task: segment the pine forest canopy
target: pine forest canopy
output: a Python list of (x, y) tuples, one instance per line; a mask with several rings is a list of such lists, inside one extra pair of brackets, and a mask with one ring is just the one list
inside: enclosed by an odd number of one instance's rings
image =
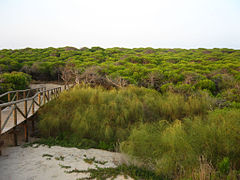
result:
[(72, 63), (79, 72), (83, 72), (87, 67), (97, 66), (101, 68), (101, 72), (113, 78), (121, 77), (132, 84), (148, 87), (153, 87), (158, 90), (163, 91), (170, 87), (179, 91), (183, 91), (195, 89), (206, 89), (214, 94), (223, 93), (226, 89), (230, 89), (232, 95), (239, 92), (240, 70), (240, 50), (229, 49), (225, 48), (221, 49), (217, 48), (211, 49), (206, 49), (202, 48), (196, 49), (164, 49), (142, 48), (133, 48), (133, 49), (114, 47), (105, 49), (100, 47), (94, 47), (90, 48), (84, 47), (79, 49), (71, 47), (54, 48), (50, 47), (43, 49), (34, 49), (30, 48), (11, 50), (13, 49), (6, 49), (0, 50), (0, 71), (4, 72), (21, 71), (31, 75), (34, 80), (58, 80), (62, 69), (66, 63)]

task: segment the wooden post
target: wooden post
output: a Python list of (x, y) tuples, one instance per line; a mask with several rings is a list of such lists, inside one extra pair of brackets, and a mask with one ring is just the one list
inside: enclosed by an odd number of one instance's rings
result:
[(46, 102), (46, 98), (45, 95), (46, 97), (46, 92), (44, 90), (43, 95), (43, 104), (47, 103)]
[(49, 90), (47, 90), (47, 91), (48, 103), (50, 101)]
[(24, 125), (24, 130), (25, 134), (24, 132), (25, 138), (25, 142), (28, 142), (28, 127), (27, 120), (25, 120)]
[(38, 100), (39, 106), (40, 108), (41, 102), (41, 93), (39, 92), (38, 96)]
[(19, 100), (19, 92), (16, 92), (16, 101)]
[(17, 134), (16, 130), (17, 122), (17, 113), (16, 104), (14, 104), (13, 116), (14, 118), (14, 126), (13, 130), (14, 136), (14, 144), (16, 147), (18, 143), (17, 142)]
[[(32, 111), (32, 115), (34, 115), (34, 111), (36, 111), (34, 109), (35, 103), (33, 98)], [(33, 133), (35, 129), (34, 125), (34, 121), (32, 119), (32, 131)]]
[(35, 112), (35, 107), (34, 109), (35, 105), (34, 98), (33, 101), (32, 104), (33, 102), (32, 107), (32, 116)]
[[(27, 116), (27, 100), (25, 100), (24, 103), (24, 108), (25, 120), (24, 124), (25, 136), (25, 142), (28, 142), (28, 131)], [(26, 92), (23, 93), (24, 99), (26, 98)]]
[[(25, 100), (24, 103), (24, 110), (25, 116), (27, 119), (27, 101)], [(25, 99), (26, 98), (26, 92), (23, 92), (23, 98)]]
[(12, 101), (11, 100), (11, 95), (12, 94), (8, 93), (8, 102)]

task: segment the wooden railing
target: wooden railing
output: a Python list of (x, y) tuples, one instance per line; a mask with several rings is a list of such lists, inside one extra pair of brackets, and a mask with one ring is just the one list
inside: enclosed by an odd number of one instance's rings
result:
[(0, 95), (0, 100), (3, 102), (7, 100), (7, 102), (16, 101), (20, 99), (28, 98), (29, 97), (40, 91), (46, 90), (46, 87), (40, 87), (38, 88), (29, 89), (21, 90), (9, 91), (5, 93)]
[[(34, 115), (40, 107), (51, 100), (55, 98), (59, 95), (61, 91), (61, 87), (46, 90), (46, 89), (47, 88), (43, 87), (41, 88), (29, 89), (25, 90), (13, 91), (5, 93), (1, 95), (0, 96), (1, 97), (7, 96), (13, 98), (9, 98), (9, 102), (4, 103), (0, 104), (0, 136), (5, 133), (11, 131), (9, 130), (13, 130), (14, 138), (14, 144), (17, 145), (17, 137), (16, 128), (18, 124), (24, 123), (25, 135), (25, 140), (27, 143), (28, 139), (28, 134), (27, 119)], [(37, 92), (31, 97), (28, 96), (34, 91)], [(34, 132), (34, 121), (32, 121), (32, 128)], [(12, 121), (11, 126), (7, 126), (10, 120)]]

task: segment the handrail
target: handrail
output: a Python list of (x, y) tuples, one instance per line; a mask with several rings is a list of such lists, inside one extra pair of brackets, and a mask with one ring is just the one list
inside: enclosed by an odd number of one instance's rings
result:
[[(34, 99), (39, 95), (37, 94), (43, 93), (49, 91), (55, 90), (60, 88), (62, 87), (57, 87), (55, 88), (54, 88), (46, 90), (40, 91), (36, 93), (35, 94), (34, 96), (27, 98), (22, 99), (15, 101), (13, 101), (5, 103), (0, 104), (0, 107), (4, 107), (8, 106), (22, 102)], [(35, 89), (40, 89), (38, 88), (37, 88)]]
[(13, 93), (20, 92), (24, 92), (38, 89), (47, 88), (44, 86), (42, 87), (41, 87), (30, 89), (21, 90), (9, 91), (4, 93), (0, 95), (0, 98), (6, 95)]
[[(14, 144), (16, 145), (18, 144), (16, 127), (21, 124), (25, 125), (24, 126), (25, 138), (26, 143), (28, 140), (28, 125), (27, 121), (38, 111), (41, 106), (58, 97), (62, 90), (62, 86), (60, 86), (50, 89), (42, 88), (38, 88), (22, 90), (12, 91), (5, 93), (2, 95), (0, 97), (2, 97), (7, 94), (16, 93), (15, 95), (16, 97), (16, 101), (13, 97), (12, 101), (0, 104), (0, 141), (2, 135), (9, 132), (13, 132)], [(23, 99), (18, 99), (19, 97), (19, 92), (24, 92), (23, 95)], [(32, 118), (32, 132), (34, 132), (34, 121)], [(32, 90), (37, 90), (35, 89), (39, 90), (33, 95), (30, 92)], [(72, 87), (68, 86), (64, 86), (64, 90), (68, 90)], [(0, 157), (1, 155), (1, 140), (0, 142)], [(28, 97), (28, 95), (32, 95), (32, 97)], [(26, 93), (26, 91), (29, 91), (29, 93)]]
[[(39, 108), (47, 102), (58, 96), (61, 91), (61, 86), (54, 88), (40, 91), (35, 94), (34, 96), (15, 101), (8, 102), (6, 103), (0, 104), (0, 119), (1, 121), (4, 120), (2, 125), (0, 121), (0, 136), (11, 116), (12, 117), (14, 118), (14, 126), (10, 129), (15, 129), (15, 128), (18, 124), (17, 112), (19, 112), (22, 117), (25, 118), (22, 120), (26, 120), (28, 117), (31, 110), (33, 116), (33, 113), (34, 115), (36, 111), (34, 107), (34, 104), (36, 104)], [(2, 119), (2, 107), (11, 107), (6, 118), (5, 116), (5, 119)], [(19, 108), (18, 104), (22, 104), (20, 103), (24, 102), (24, 111)], [(28, 102), (30, 102), (30, 107), (27, 106)], [(37, 101), (36, 99), (37, 96)]]

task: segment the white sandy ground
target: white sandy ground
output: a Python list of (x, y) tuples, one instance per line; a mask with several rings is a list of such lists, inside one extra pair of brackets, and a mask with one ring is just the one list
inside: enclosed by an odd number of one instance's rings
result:
[[(36, 148), (31, 147), (23, 148), (19, 146), (17, 147), (9, 147), (3, 150), (3, 156), (0, 156), (0, 180), (49, 180), (53, 179), (60, 180), (75, 180), (78, 178), (88, 177), (90, 175), (87, 173), (74, 173), (68, 174), (63, 171), (67, 171), (75, 169), (82, 170), (86, 170), (89, 168), (95, 168), (96, 166), (103, 167), (115, 167), (123, 162), (124, 162), (124, 156), (119, 153), (111, 152), (95, 149), (88, 149), (88, 150), (73, 148), (69, 148), (54, 146), (50, 148), (46, 146), (40, 146)], [(90, 164), (85, 162), (86, 157), (91, 158), (95, 157), (97, 161), (107, 161), (107, 163), (103, 165), (96, 163)], [(43, 157), (43, 154), (49, 154), (53, 156), (50, 160), (46, 157)], [(71, 166), (70, 169), (61, 168), (59, 164), (66, 166)], [(59, 157), (64, 156), (64, 160), (56, 160), (55, 157)], [(116, 179), (118, 180), (125, 179), (124, 176), (118, 176)]]

